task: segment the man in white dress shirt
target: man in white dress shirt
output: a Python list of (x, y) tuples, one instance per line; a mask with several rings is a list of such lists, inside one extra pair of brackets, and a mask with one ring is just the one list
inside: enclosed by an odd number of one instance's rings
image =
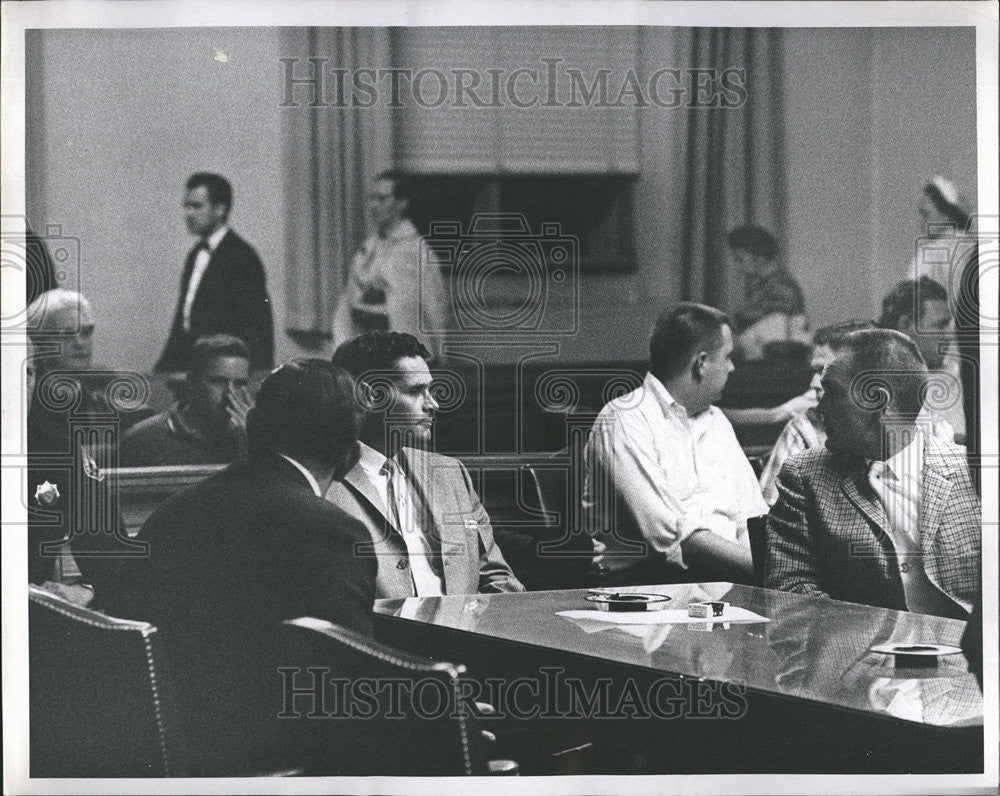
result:
[(612, 584), (721, 580), (752, 582), (752, 562), (746, 528), (746, 518), (767, 512), (757, 480), (727, 418), (713, 403), (720, 397), (731, 370), (733, 343), (729, 317), (717, 309), (694, 303), (681, 303), (659, 315), (650, 337), (650, 368), (640, 388), (609, 403), (599, 414), (587, 445), (584, 507), (588, 530), (607, 546), (604, 561)]

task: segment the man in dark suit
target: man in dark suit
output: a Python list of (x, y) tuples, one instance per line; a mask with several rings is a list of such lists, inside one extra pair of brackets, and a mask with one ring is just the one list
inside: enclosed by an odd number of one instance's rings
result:
[(472, 485), (469, 474), (459, 461), (430, 451), (432, 425), (438, 405), (430, 391), (432, 378), (427, 365), (430, 353), (413, 335), (375, 330), (348, 341), (337, 348), (332, 361), (357, 378), (359, 402), (367, 412), (361, 438), (360, 460), (341, 482), (331, 484), (325, 498), (365, 524), (370, 537), (363, 552), (378, 562), (376, 597), (381, 598), (518, 591), (523, 590), (494, 541), (490, 520)]
[(981, 589), (981, 505), (971, 483), (962, 447), (935, 439), (925, 423), (918, 423), (928, 372), (916, 344), (902, 333), (890, 330), (866, 330), (848, 334), (836, 359), (826, 368), (822, 381), (824, 393), (818, 408), (827, 432), (826, 448), (811, 449), (789, 459), (778, 477), (779, 499), (769, 514), (767, 532), (768, 552), (767, 587), (897, 609), (966, 619)]
[(219, 175), (199, 172), (188, 180), (184, 199), (185, 219), (188, 230), (200, 240), (186, 258), (181, 282), (179, 299), (168, 341), (155, 367), (156, 372), (187, 372), (193, 342), (201, 336), (214, 333), (230, 334), (243, 340), (249, 348), (252, 369), (268, 370), (274, 365), (273, 321), (264, 268), (255, 250), (227, 225), (232, 203), (232, 189), (227, 180)]
[(375, 560), (358, 556), (355, 549), (369, 539), (365, 527), (321, 497), (332, 481), (344, 476), (358, 460), (358, 418), (353, 401), (353, 383), (346, 373), (321, 360), (294, 360), (265, 379), (248, 420), (249, 458), (168, 500), (153, 513), (138, 535), (150, 545), (150, 557), (134, 585), (149, 601), (141, 610), (142, 599), (132, 606), (161, 629), (174, 673), (194, 762), (191, 774), (242, 774), (287, 765), (310, 722), (277, 722), (284, 694), (278, 666), (296, 664), (282, 656), (276, 628), (282, 620), (303, 616), (323, 618), (359, 632), (370, 633), (375, 574)]

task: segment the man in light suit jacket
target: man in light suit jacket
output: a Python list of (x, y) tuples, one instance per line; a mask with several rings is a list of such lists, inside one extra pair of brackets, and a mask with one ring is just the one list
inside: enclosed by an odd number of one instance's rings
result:
[(779, 500), (769, 513), (767, 587), (897, 609), (966, 619), (981, 589), (981, 505), (971, 483), (962, 447), (938, 440), (917, 421), (927, 382), (927, 368), (915, 343), (903, 334), (890, 330), (864, 330), (846, 335), (842, 351), (823, 373), (824, 394), (818, 408), (827, 432), (826, 448), (811, 449), (789, 459), (778, 477)]
[(365, 524), (372, 538), (358, 554), (377, 558), (376, 598), (523, 591), (495, 542), (490, 520), (473, 487), (468, 473), (460, 461), (428, 451), (437, 403), (430, 391), (432, 379), (427, 363), (429, 352), (412, 334), (372, 331), (339, 346), (332, 361), (352, 374), (358, 382), (358, 398), (366, 414), (361, 437), (361, 459), (341, 482), (332, 484), (325, 498)]
[(183, 270), (178, 303), (167, 343), (155, 367), (156, 372), (187, 372), (192, 348), (198, 337), (216, 333), (228, 334), (243, 340), (249, 348), (251, 367), (256, 370), (269, 370), (273, 367), (274, 349), (272, 312), (264, 268), (255, 250), (228, 226), (228, 218), (232, 204), (232, 189), (227, 180), (219, 175), (200, 172), (188, 179), (184, 201), (185, 219), (188, 230), (199, 238), (199, 243), (188, 253)]

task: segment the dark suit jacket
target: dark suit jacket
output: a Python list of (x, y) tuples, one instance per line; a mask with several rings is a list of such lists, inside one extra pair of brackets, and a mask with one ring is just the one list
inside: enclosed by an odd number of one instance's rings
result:
[[(497, 593), (523, 590), (523, 586), (515, 577), (495, 542), (489, 517), (477, 496), (466, 468), (457, 459), (405, 447), (398, 458), (423, 502), (428, 508), (434, 527), (430, 531), (440, 542), (445, 594)], [(401, 535), (385, 515), (381, 499), (359, 464), (340, 482), (333, 482), (325, 498), (364, 523), (370, 536), (360, 554), (377, 562), (376, 598), (397, 598), (415, 595), (406, 547)]]
[[(117, 421), (119, 430), (125, 428), (142, 413), (120, 411), (108, 397), (112, 380), (134, 384), (139, 374), (112, 371), (78, 372), (66, 371), (47, 388), (38, 388), (27, 421), (28, 469), (26, 504), (28, 508), (29, 581), (38, 585), (53, 578), (53, 569), (61, 541), (68, 541), (84, 581), (102, 594), (91, 606), (99, 609), (107, 586), (116, 580), (116, 562), (126, 557), (143, 555), (141, 546), (130, 540), (115, 499), (117, 485), (109, 480), (103, 470), (114, 462), (113, 435), (108, 434), (109, 425)], [(70, 406), (58, 406), (57, 386), (66, 395), (76, 394), (79, 399)], [(46, 482), (57, 490), (39, 500), (35, 492)]]
[(318, 617), (364, 633), (371, 633), (371, 608), (374, 597), (375, 563), (355, 556), (355, 547), (369, 537), (362, 526), (312, 492), (305, 478), (287, 462), (277, 457), (238, 463), (203, 482), (172, 497), (149, 516), (138, 537), (151, 545), (146, 567), (134, 573), (146, 594), (145, 617), (160, 628), (172, 666), (197, 773), (247, 773), (285, 765), (308, 721), (276, 720), (284, 695), (279, 667), (297, 665), (281, 653), (277, 628), (281, 620), (303, 616)]
[[(847, 468), (825, 448), (808, 450), (788, 460), (778, 478), (779, 500), (770, 511), (767, 528), (768, 558), (766, 586), (779, 589), (906, 611), (902, 584), (884, 510), (870, 487), (864, 472)], [(922, 480), (920, 529), (924, 566), (929, 579), (949, 595), (970, 603), (978, 600), (981, 584), (981, 505), (971, 484), (963, 448), (926, 436)]]
[(230, 229), (213, 252), (199, 285), (192, 307), (190, 332), (185, 332), (183, 324), (183, 305), (195, 262), (197, 246), (190, 251), (185, 261), (178, 302), (169, 339), (154, 369), (158, 372), (178, 372), (187, 370), (192, 345), (202, 334), (225, 333), (239, 337), (247, 344), (251, 357), (251, 366), (255, 369), (269, 369), (273, 367), (274, 351), (273, 322), (264, 269), (255, 249)]

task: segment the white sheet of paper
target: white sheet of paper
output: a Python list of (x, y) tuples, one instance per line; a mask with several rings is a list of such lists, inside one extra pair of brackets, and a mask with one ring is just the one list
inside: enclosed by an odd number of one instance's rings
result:
[(593, 610), (573, 610), (556, 612), (561, 616), (576, 620), (589, 620), (617, 624), (640, 625), (663, 624), (694, 624), (710, 622), (717, 623), (725, 622), (740, 623), (769, 622), (769, 619), (746, 609), (730, 605), (721, 616), (708, 618), (697, 618), (689, 616), (686, 609), (672, 609), (657, 611), (631, 612), (616, 612)]

